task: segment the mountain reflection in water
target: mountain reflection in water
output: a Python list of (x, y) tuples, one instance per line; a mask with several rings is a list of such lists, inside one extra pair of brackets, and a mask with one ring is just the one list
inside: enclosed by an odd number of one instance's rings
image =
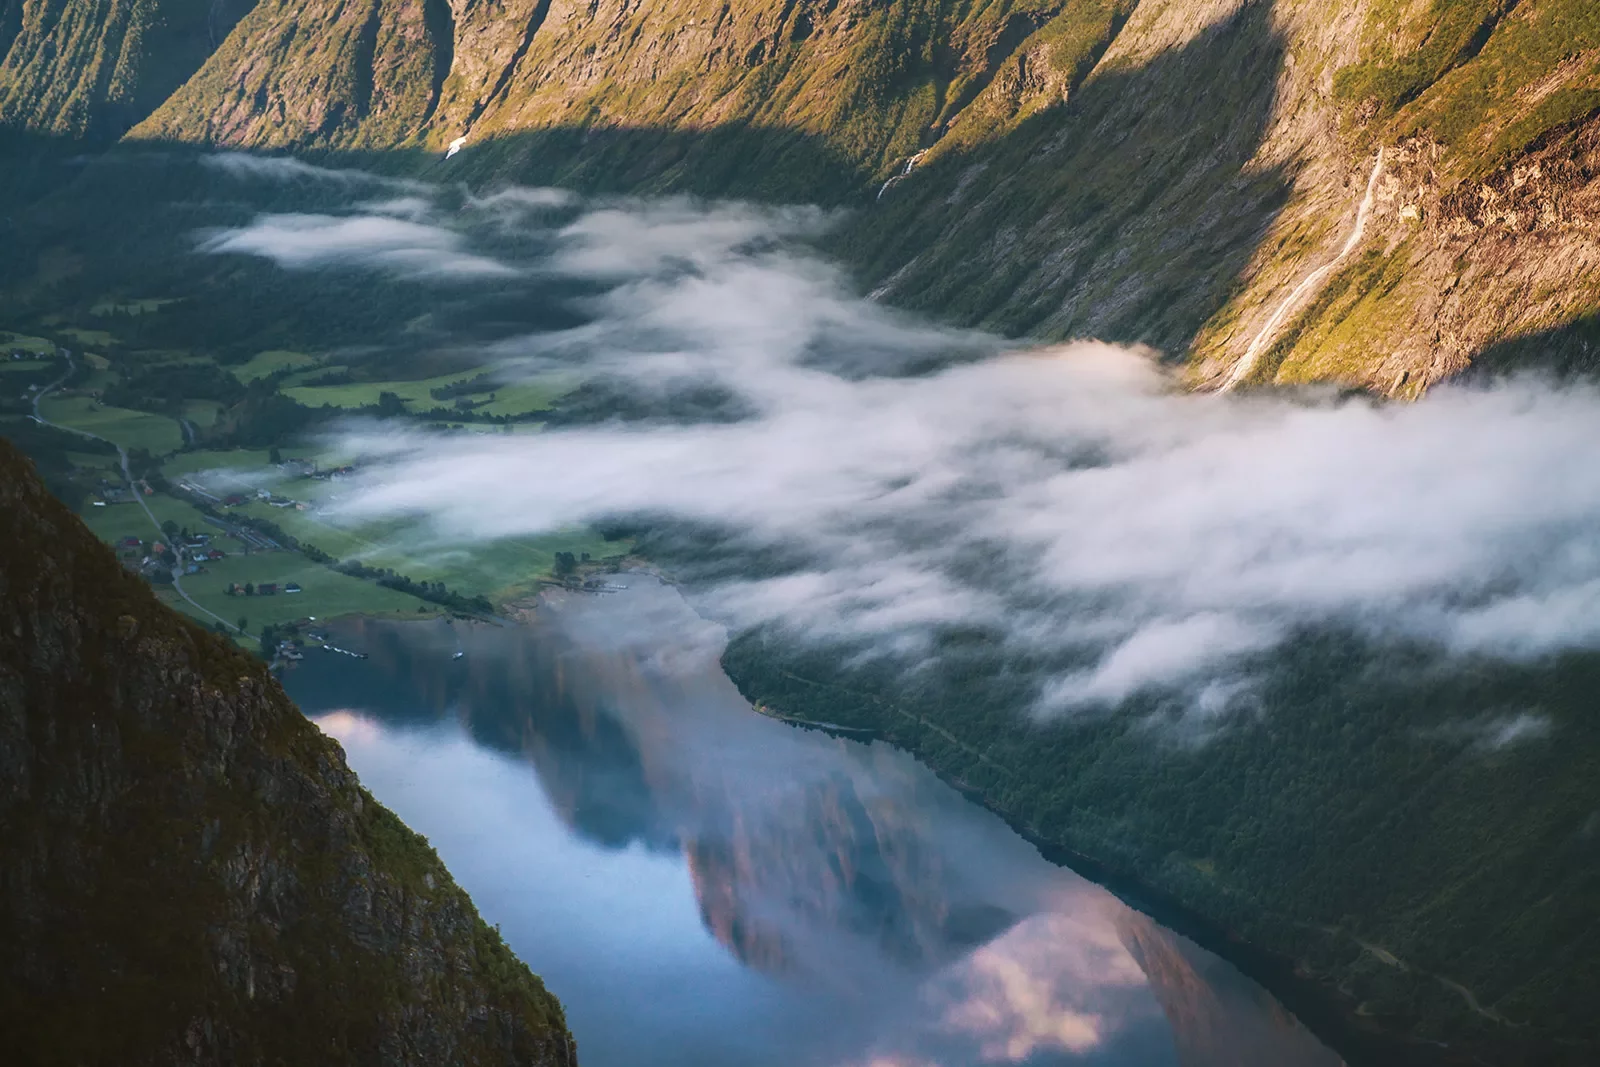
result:
[(669, 588), (639, 576), (622, 595), (556, 597), (525, 627), (357, 620), (335, 628), (334, 643), (370, 653), (369, 660), (311, 653), (283, 681), (305, 711), (344, 744), (351, 763), (375, 795), (431, 841), (484, 914), (562, 999), (585, 1067), (969, 1067), (984, 1064), (1175, 1064), (1184, 1067), (1335, 1067), (1340, 1061), (1238, 971), (1071, 872), (1050, 865), (995, 817), (962, 798), (901, 752), (792, 727), (754, 714), (717, 666), (722, 639)]

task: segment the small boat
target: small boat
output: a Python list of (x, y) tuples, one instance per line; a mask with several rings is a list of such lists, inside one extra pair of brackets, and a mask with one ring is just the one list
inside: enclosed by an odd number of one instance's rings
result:
[(452, 659), (457, 660), (464, 658), (465, 652), (458, 650), (453, 654)]

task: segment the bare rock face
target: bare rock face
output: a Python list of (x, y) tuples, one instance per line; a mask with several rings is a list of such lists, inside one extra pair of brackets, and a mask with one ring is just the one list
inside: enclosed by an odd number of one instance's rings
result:
[(10, 443), (0, 442), (0, 916), (0, 1015), (15, 1062), (35, 1064), (223, 1064), (312, 1063), (570, 1065), (577, 1057), (558, 1002), (482, 921), (427, 844), (363, 791), (337, 746), (300, 715), (262, 665), (159, 604), (40, 483)]

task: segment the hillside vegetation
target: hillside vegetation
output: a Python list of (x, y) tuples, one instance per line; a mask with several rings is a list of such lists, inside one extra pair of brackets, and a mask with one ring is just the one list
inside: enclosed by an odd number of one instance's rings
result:
[[(1583, 324), (1594, 311), (1595, 230), (1586, 131), (1600, 108), (1600, 17), (1586, 0), (1380, 0), (1345, 6), (1302, 0), (1000, 0), (954, 4), (907, 0), (879, 3), (665, 0), (647, 5), (530, 0), (509, 3), (303, 4), (264, 0), (189, 80), (133, 132), (136, 139), (344, 154), (437, 177), (548, 182), (628, 192), (675, 191), (857, 205), (836, 243), (866, 286), (895, 302), (1010, 333), (1147, 342), (1189, 362), (1195, 385), (1216, 385), (1232, 371), (1287, 294), (1341, 246), (1377, 148), (1390, 152), (1364, 251), (1292, 314), (1251, 377), (1256, 383), (1335, 379), (1407, 396), (1465, 368), (1482, 350), (1514, 338)], [(466, 148), (446, 164), (441, 152), (459, 137)]]
[(0, 1004), (10, 1055), (27, 1064), (254, 1064), (335, 1062), (569, 1065), (576, 1062), (559, 1003), (481, 920), (427, 844), (361, 789), (337, 745), (299, 714), (261, 664), (164, 608), (40, 483), (14, 446), (0, 440), (0, 622), (7, 637), (0, 645), (0, 848), (7, 890), (0, 896)]

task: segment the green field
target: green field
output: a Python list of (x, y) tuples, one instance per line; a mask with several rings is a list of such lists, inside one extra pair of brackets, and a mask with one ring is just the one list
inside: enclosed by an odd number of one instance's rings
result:
[(631, 541), (606, 541), (592, 530), (578, 529), (527, 537), (510, 538), (482, 544), (448, 546), (429, 545), (421, 539), (421, 532), (409, 523), (395, 522), (380, 530), (375, 524), (361, 529), (384, 545), (361, 560), (369, 566), (391, 568), (418, 581), (441, 581), (453, 591), (466, 595), (483, 595), (496, 602), (517, 598), (533, 591), (551, 574), (557, 552), (568, 551), (579, 557), (588, 552), (593, 560), (626, 554), (631, 549)]
[[(552, 380), (516, 383), (502, 386), (492, 390), (495, 400), (474, 409), (475, 413), (512, 416), (547, 410), (555, 400), (571, 389), (568, 385)], [(474, 399), (489, 395), (485, 394), (475, 394)]]
[(348, 370), (349, 368), (341, 364), (318, 365), (294, 372), (285, 377), (280, 384), (280, 388), (285, 388), (301, 386), (312, 380), (331, 373)]
[(176, 422), (163, 416), (103, 405), (87, 397), (52, 397), (45, 398), (40, 413), (49, 421), (97, 435), (127, 448), (143, 448), (156, 455), (163, 455), (177, 450), (183, 443), (183, 433)]
[(318, 359), (305, 353), (283, 350), (270, 350), (258, 353), (245, 363), (232, 368), (233, 375), (241, 381), (247, 383), (265, 377), (283, 370), (318, 366)]
[(12, 350), (23, 350), (46, 356), (53, 355), (56, 349), (55, 344), (47, 339), (6, 331), (0, 331), (0, 350), (8, 352)]
[[(437, 400), (430, 395), (431, 390), (465, 381), (485, 372), (487, 368), (476, 369), (414, 381), (382, 381), (323, 386), (302, 386), (289, 384), (295, 376), (286, 381), (283, 393), (310, 407), (329, 406), (348, 409), (375, 406), (382, 392), (392, 392), (401, 398), (410, 412), (421, 412), (452, 407), (456, 398)], [(514, 416), (547, 410), (553, 401), (571, 388), (565, 382), (553, 379), (490, 385), (468, 396), (479, 405), (472, 409), (474, 413), (497, 416)], [(494, 399), (484, 404), (491, 395)]]
[(100, 469), (114, 473), (115, 478), (120, 481), (121, 475), (118, 457), (113, 453), (96, 453), (69, 451), (66, 456), (75, 466), (94, 469)]
[[(278, 624), (309, 615), (327, 617), (352, 613), (402, 613), (413, 615), (442, 609), (368, 580), (343, 575), (291, 551), (259, 551), (246, 554), (241, 543), (222, 534), (218, 528), (208, 523), (205, 515), (184, 502), (163, 493), (144, 498), (159, 523), (170, 520), (193, 531), (211, 532), (214, 546), (229, 554), (224, 560), (206, 565), (206, 572), (182, 577), (184, 589), (198, 603), (233, 623), (243, 614), (253, 632), (265, 624)], [(131, 534), (149, 543), (158, 536), (148, 517), (136, 502), (85, 508), (81, 518), (99, 538), (111, 543)], [(292, 582), (302, 585), (302, 593), (249, 597), (227, 595), (229, 583)], [(181, 598), (172, 597), (169, 602), (209, 626), (214, 620), (193, 611)]]
[[(137, 503), (129, 502), (99, 507), (86, 507), (81, 514), (84, 521), (97, 536), (106, 541), (114, 541), (131, 534), (148, 541), (158, 536), (149, 518)], [(218, 535), (219, 529), (207, 523), (205, 515), (185, 502), (160, 492), (144, 498), (146, 505), (158, 523), (170, 520), (193, 531), (203, 531)], [(230, 542), (226, 545), (219, 545), (226, 551), (236, 551), (237, 542)]]
[(202, 450), (180, 453), (163, 462), (162, 467), (163, 472), (169, 479), (210, 470), (229, 469), (269, 468), (269, 450), (234, 449), (230, 450)]
[[(230, 511), (274, 522), (289, 535), (338, 559), (362, 558), (380, 546), (369, 537), (369, 531), (349, 529), (316, 519), (309, 511), (299, 511), (293, 508), (275, 508), (260, 500), (253, 500)], [(293, 497), (294, 482), (279, 490)]]
[(104, 347), (115, 344), (116, 340), (112, 334), (103, 330), (89, 330), (73, 327), (62, 329), (62, 333), (80, 344)]
[(0, 359), (0, 372), (13, 371), (11, 372), (36, 371), (53, 366), (56, 361), (43, 359), (26, 359), (20, 360)]
[(80, 516), (86, 525), (102, 540), (113, 543), (125, 536), (133, 535), (147, 542), (157, 535), (150, 521), (137, 503), (127, 502), (100, 507), (88, 506), (83, 509)]
[(186, 400), (183, 405), (184, 417), (190, 420), (195, 426), (205, 429), (214, 426), (223, 408), (222, 403), (211, 400)]
[[(436, 606), (384, 587), (372, 581), (350, 577), (313, 562), (296, 553), (285, 551), (242, 554), (231, 553), (227, 559), (207, 566), (206, 573), (184, 576), (182, 582), (185, 591), (198, 603), (232, 623), (245, 616), (250, 632), (258, 632), (261, 625), (275, 625), (310, 616), (322, 619), (353, 613), (402, 613), (413, 615), (440, 610)], [(225, 592), (230, 583), (282, 583), (298, 582), (304, 588), (302, 593), (267, 596), (230, 596)]]
[[(319, 516), (316, 511), (276, 508), (263, 501), (253, 500), (228, 511), (269, 520), (293, 537), (341, 560), (358, 560), (369, 567), (386, 568), (419, 581), (441, 581), (454, 592), (469, 596), (481, 594), (498, 601), (526, 594), (551, 574), (556, 552), (568, 551), (579, 557), (587, 551), (594, 560), (624, 554), (632, 548), (629, 541), (608, 542), (591, 531), (580, 529), (473, 545), (442, 547), (429, 543), (424, 531), (412, 520), (400, 519), (348, 525)], [(278, 493), (310, 502), (335, 488), (323, 482), (293, 481), (278, 486)]]
[(387, 381), (354, 383), (346, 385), (286, 387), (280, 391), (297, 401), (311, 407), (329, 406), (341, 408), (357, 408), (377, 405), (380, 393), (393, 392), (407, 403), (408, 408), (425, 410), (437, 406), (449, 406), (449, 401), (436, 401), (429, 395), (430, 390), (467, 380), (483, 372), (488, 368), (475, 368), (461, 372), (413, 381)]

